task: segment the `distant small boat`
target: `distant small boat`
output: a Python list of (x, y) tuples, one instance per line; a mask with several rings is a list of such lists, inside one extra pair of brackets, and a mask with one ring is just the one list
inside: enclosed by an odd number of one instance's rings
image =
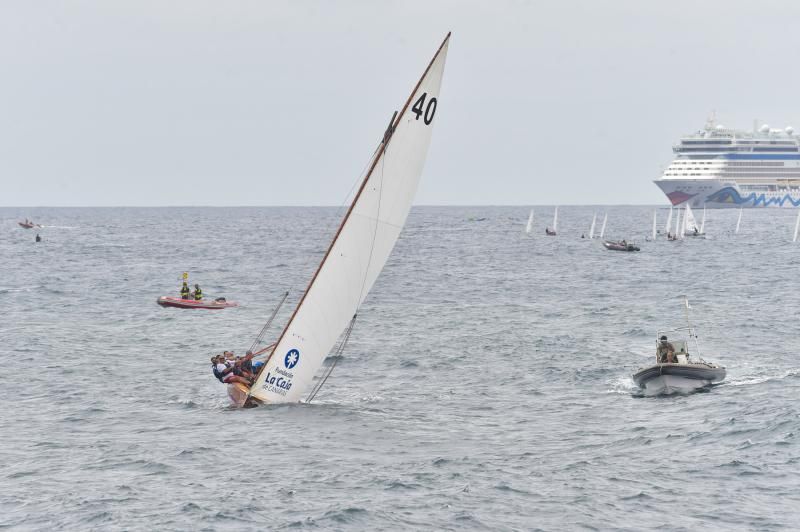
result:
[(39, 228), (43, 227), (39, 224), (36, 224), (30, 221), (26, 220), (25, 222), (18, 222), (18, 224), (22, 227), (28, 229), (36, 227)]
[(734, 233), (737, 234), (739, 233), (742, 217), (743, 208), (740, 208), (740, 209)]
[(798, 212), (798, 215), (796, 221), (793, 238), (792, 242), (796, 242), (798, 238), (798, 231), (800, 231), (800, 212)]
[[(674, 393), (686, 393), (723, 381), (726, 375), (726, 368), (700, 359), (697, 338), (690, 323), (688, 314), (689, 306), (688, 299), (684, 298), (684, 303), (686, 310), (687, 327), (658, 332), (656, 343), (656, 360), (655, 364), (639, 369), (632, 377), (635, 383), (649, 395), (666, 395)], [(698, 360), (692, 360), (689, 353), (689, 339), (693, 339)], [(668, 340), (666, 333), (687, 333), (688, 338), (682, 338), (675, 340)]]
[(657, 211), (654, 210), (653, 218), (652, 231), (651, 237), (653, 241), (655, 241), (657, 236)]
[[(684, 224), (683, 231), (684, 236), (696, 237), (705, 236), (702, 225), (699, 227), (688, 202), (685, 208)], [(704, 225), (705, 215), (705, 211), (704, 209), (703, 225)]]
[(606, 249), (618, 251), (640, 251), (639, 247), (632, 243), (628, 243), (628, 242), (624, 240), (622, 241), (603, 241), (603, 244)]
[(530, 234), (532, 230), (534, 214), (534, 212), (532, 208), (526, 225), (525, 232), (526, 234)]
[(600, 240), (604, 238), (605, 228), (606, 230), (607, 218), (608, 218), (607, 213), (605, 213), (602, 225), (600, 231), (599, 236)]
[(221, 309), (233, 307), (238, 307), (239, 303), (227, 301), (225, 298), (219, 298), (212, 300), (197, 300), (183, 299), (176, 297), (162, 296), (157, 299), (157, 304), (163, 307), (170, 307), (188, 309)]
[(549, 236), (556, 236), (557, 234), (558, 209), (558, 207), (555, 207), (554, 214), (553, 225), (552, 229), (548, 227), (545, 230), (545, 234)]

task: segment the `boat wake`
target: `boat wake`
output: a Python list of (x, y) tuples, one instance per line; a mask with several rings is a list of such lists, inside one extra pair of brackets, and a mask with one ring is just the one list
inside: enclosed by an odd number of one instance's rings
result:
[(800, 370), (796, 369), (788, 370), (779, 375), (770, 375), (746, 377), (740, 378), (742, 379), (730, 380), (720, 385), (728, 386), (747, 386), (761, 384), (772, 381), (779, 381), (787, 378), (800, 377)]
[(609, 387), (606, 391), (606, 393), (611, 394), (630, 395), (635, 394), (639, 394), (641, 391), (629, 375), (622, 375), (608, 382)]

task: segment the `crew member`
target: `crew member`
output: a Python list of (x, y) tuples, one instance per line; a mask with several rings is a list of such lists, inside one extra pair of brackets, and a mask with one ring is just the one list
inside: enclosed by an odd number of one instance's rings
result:
[(184, 280), (180, 291), (181, 299), (189, 299), (190, 291), (190, 290), (186, 281)]
[(211, 358), (212, 366), (212, 370), (215, 377), (223, 383), (228, 384), (236, 382), (249, 386), (250, 382), (245, 378), (234, 373), (234, 367), (225, 365), (225, 357), (221, 355)]
[(667, 335), (662, 335), (660, 339), (660, 343), (657, 350), (658, 359), (659, 363), (674, 363), (675, 361), (674, 347), (667, 339)]
[(198, 301), (202, 300), (203, 296), (202, 291), (198, 284), (195, 284), (194, 297), (195, 300)]

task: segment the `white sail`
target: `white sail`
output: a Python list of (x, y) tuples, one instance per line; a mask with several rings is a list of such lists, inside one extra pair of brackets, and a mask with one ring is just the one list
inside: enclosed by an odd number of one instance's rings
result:
[(683, 231), (685, 233), (692, 233), (699, 232), (699, 228), (690, 206), (687, 202), (685, 209)]
[(683, 238), (683, 234), (681, 222), (681, 209), (677, 209), (677, 213), (675, 231), (675, 238)]
[(681, 229), (681, 238), (683, 239), (685, 236), (687, 229), (687, 223), (688, 217), (691, 213), (691, 211), (686, 209), (690, 209), (689, 208), (688, 204), (687, 204), (683, 214), (683, 217)]
[(556, 232), (557, 232), (558, 211), (558, 207), (556, 205), (554, 212), (553, 227), (553, 231)]
[(673, 210), (671, 206), (670, 208), (667, 220), (665, 227), (665, 237), (669, 239), (669, 235), (671, 232), (671, 224), (673, 216)]
[(589, 234), (589, 239), (593, 239), (594, 237), (594, 233), (596, 225), (596, 220), (597, 216), (596, 213), (594, 213), (592, 222), (591, 223)]
[(604, 216), (603, 223), (602, 223), (600, 232), (599, 237), (601, 240), (604, 236), (605, 228), (606, 228), (607, 218), (607, 212)]
[(317, 372), (339, 337), (349, 324), (380, 273), (391, 252), (407, 218), (423, 168), (431, 138), (450, 35), (448, 34), (408, 100), (393, 123), (394, 130), (386, 143), (381, 143), (374, 156), (366, 176), (327, 253), (250, 391), (250, 396), (266, 403), (296, 402), (303, 398)]
[(699, 234), (704, 234), (704, 229), (706, 218), (706, 207), (704, 204), (703, 208), (703, 212), (699, 231), (701, 233)]
[(657, 230), (657, 212), (658, 211), (654, 210), (653, 220), (652, 229), (652, 240), (656, 240)]
[(796, 242), (798, 237), (798, 230), (800, 230), (800, 212), (798, 212), (798, 215), (796, 221), (794, 233), (792, 242)]
[(534, 213), (533, 209), (531, 209), (529, 217), (527, 222), (525, 231), (527, 235), (528, 234), (531, 233), (532, 230)]
[(740, 208), (740, 210), (735, 229), (735, 234), (738, 234), (739, 232), (742, 216), (743, 208)]

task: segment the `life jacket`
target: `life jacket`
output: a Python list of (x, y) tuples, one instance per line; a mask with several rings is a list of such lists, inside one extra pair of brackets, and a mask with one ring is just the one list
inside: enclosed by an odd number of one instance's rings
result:
[(198, 300), (196, 301), (202, 300), (202, 290), (199, 288), (197, 288), (195, 292), (195, 300)]
[(223, 376), (217, 369), (216, 364), (212, 364), (212, 371), (215, 377), (221, 382), (223, 382)]
[(190, 291), (188, 285), (184, 284), (181, 289), (180, 293), (182, 299), (188, 299)]

